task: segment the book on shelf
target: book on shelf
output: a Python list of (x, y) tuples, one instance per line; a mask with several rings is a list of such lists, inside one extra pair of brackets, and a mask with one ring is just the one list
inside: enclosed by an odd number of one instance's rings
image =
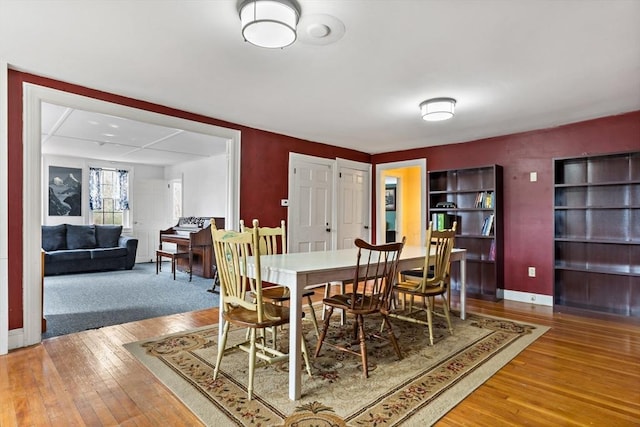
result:
[(455, 222), (455, 216), (443, 213), (432, 213), (432, 226), (433, 230), (442, 231), (440, 230), (450, 229), (453, 225), (454, 220)]
[(492, 240), (490, 245), (489, 254), (489, 258), (487, 258), (491, 261), (495, 261), (496, 259), (496, 244), (495, 240)]
[(484, 200), (483, 205), (484, 208), (493, 208), (494, 206), (494, 193), (492, 192), (486, 192), (484, 196)]
[(474, 207), (477, 208), (481, 208), (483, 205), (484, 196), (484, 192), (478, 192), (475, 200)]
[(491, 235), (491, 232), (493, 227), (494, 215), (492, 214), (488, 216), (487, 216), (484, 221), (481, 232), (482, 235), (487, 236)]

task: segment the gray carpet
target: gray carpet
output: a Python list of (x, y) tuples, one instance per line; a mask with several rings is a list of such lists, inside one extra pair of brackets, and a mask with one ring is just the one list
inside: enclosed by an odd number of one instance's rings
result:
[(175, 282), (170, 272), (170, 264), (166, 261), (159, 275), (155, 275), (155, 263), (136, 264), (133, 270), (88, 273), (44, 277), (44, 316), (47, 321), (47, 331), (42, 335), (43, 339), (71, 333), (155, 317), (203, 309), (218, 306), (219, 295), (206, 291), (212, 288), (213, 280), (194, 276), (191, 283), (187, 273), (177, 271)]

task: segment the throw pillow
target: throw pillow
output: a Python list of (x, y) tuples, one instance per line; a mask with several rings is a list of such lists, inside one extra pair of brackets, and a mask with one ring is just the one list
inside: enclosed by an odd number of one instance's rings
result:
[(50, 226), (42, 225), (42, 249), (48, 252), (49, 251), (62, 250), (66, 249), (66, 224), (59, 224), (61, 225)]
[(122, 230), (122, 226), (100, 225), (96, 225), (95, 230), (96, 244), (98, 248), (110, 248), (117, 247)]
[(93, 225), (67, 225), (67, 249), (81, 249), (94, 248), (96, 247), (95, 228)]

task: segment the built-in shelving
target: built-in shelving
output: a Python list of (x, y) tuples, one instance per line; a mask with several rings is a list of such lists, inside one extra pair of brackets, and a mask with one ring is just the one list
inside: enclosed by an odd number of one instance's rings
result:
[(554, 159), (554, 186), (555, 302), (556, 306), (566, 306), (631, 316), (640, 317), (640, 152)]
[[(429, 171), (429, 218), (437, 228), (437, 214), (445, 215), (445, 227), (453, 221), (457, 221), (455, 247), (467, 248), (467, 294), (471, 297), (494, 300), (498, 299), (498, 289), (503, 288), (503, 268), (502, 167), (498, 165), (471, 168), (434, 171)], [(454, 270), (452, 277), (454, 285), (458, 282), (458, 272)]]

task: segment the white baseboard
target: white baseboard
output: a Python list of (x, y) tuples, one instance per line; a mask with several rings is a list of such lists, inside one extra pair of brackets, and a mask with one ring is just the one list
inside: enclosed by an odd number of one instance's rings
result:
[(507, 300), (520, 302), (524, 302), (536, 305), (553, 306), (553, 296), (549, 295), (538, 294), (527, 292), (515, 291), (511, 290), (499, 289), (498, 292), (498, 297)]
[(18, 348), (24, 347), (24, 330), (21, 328), (17, 329), (9, 330), (8, 337), (8, 349), (10, 350)]

